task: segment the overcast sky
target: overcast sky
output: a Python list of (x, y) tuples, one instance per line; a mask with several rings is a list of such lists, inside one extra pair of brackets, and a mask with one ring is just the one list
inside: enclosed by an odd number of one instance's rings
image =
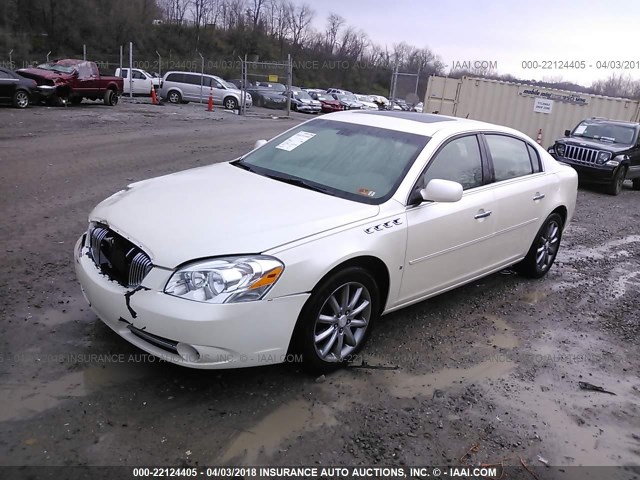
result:
[[(365, 31), (374, 43), (391, 46), (402, 41), (418, 47), (428, 47), (450, 67), (456, 62), (497, 61), (498, 74), (510, 73), (522, 79), (552, 77), (588, 85), (594, 80), (609, 77), (615, 70), (597, 68), (597, 62), (611, 60), (632, 61), (631, 69), (615, 72), (628, 74), (640, 80), (640, 0), (579, 1), (575, 0), (554, 2), (550, 0), (523, 1), (519, 0), (481, 1), (461, 0), (454, 1), (408, 0), (294, 0), (310, 4), (316, 13), (314, 23), (315, 29), (324, 30), (326, 18), (333, 11), (346, 19), (347, 23)], [(522, 61), (573, 61), (585, 61), (585, 69), (539, 69), (522, 70)]]

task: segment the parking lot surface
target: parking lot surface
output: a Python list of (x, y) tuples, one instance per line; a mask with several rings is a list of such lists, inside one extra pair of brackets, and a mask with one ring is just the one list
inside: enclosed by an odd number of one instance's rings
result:
[[(218, 110), (209, 114), (202, 105), (160, 106), (124, 102), (114, 108), (88, 103), (73, 108), (0, 109), (0, 292), (0, 465), (419, 465), (497, 463), (541, 465), (538, 455), (553, 465), (637, 465), (640, 461), (640, 370), (638, 296), (640, 292), (640, 196), (627, 185), (619, 197), (608, 196), (595, 188), (580, 186), (575, 220), (565, 234), (556, 264), (545, 279), (531, 282), (507, 270), (382, 318), (358, 363), (326, 377), (310, 378), (294, 364), (231, 371), (195, 371), (160, 362), (125, 342), (98, 320), (83, 299), (73, 271), (73, 247), (94, 204), (134, 181), (231, 159), (251, 149), (256, 139), (269, 138), (309, 117), (297, 113), (289, 119), (272, 118), (283, 113), (255, 108), (247, 118)], [(615, 395), (579, 389), (579, 381), (605, 387)]]

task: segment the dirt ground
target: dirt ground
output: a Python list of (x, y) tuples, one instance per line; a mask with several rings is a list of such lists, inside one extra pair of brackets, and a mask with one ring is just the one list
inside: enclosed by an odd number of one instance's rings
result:
[[(576, 219), (565, 234), (557, 262), (545, 279), (533, 282), (506, 271), (382, 318), (363, 355), (366, 368), (347, 368), (324, 378), (313, 379), (292, 365), (229, 371), (197, 371), (162, 363), (134, 348), (103, 325), (86, 305), (72, 269), (73, 244), (86, 227), (86, 218), (94, 204), (133, 181), (230, 159), (250, 149), (255, 140), (273, 136), (308, 116), (296, 115), (290, 120), (269, 117), (280, 112), (253, 109), (258, 114), (247, 119), (217, 110), (211, 115), (201, 105), (162, 106), (122, 103), (114, 108), (88, 104), (66, 108), (0, 109), (0, 312), (0, 465), (476, 465), (480, 463), (520, 465), (522, 460), (544, 474), (542, 459), (555, 466), (640, 464), (640, 369), (638, 296), (640, 283), (640, 194), (627, 187), (619, 197), (610, 197), (596, 188), (580, 187)], [(579, 380), (605, 387), (617, 395), (580, 390)], [(608, 478), (628, 478), (639, 473), (631, 468)]]

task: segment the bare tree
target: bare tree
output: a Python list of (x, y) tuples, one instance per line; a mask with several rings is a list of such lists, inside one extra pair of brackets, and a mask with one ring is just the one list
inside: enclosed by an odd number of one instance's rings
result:
[(289, 9), (289, 29), (291, 33), (291, 39), (294, 46), (299, 46), (303, 44), (309, 29), (309, 27), (313, 19), (314, 13), (307, 4), (302, 4), (301, 6), (295, 7)]
[(325, 49), (327, 53), (333, 53), (336, 47), (339, 32), (345, 23), (345, 19), (339, 15), (331, 12), (327, 21), (327, 25), (325, 33)]

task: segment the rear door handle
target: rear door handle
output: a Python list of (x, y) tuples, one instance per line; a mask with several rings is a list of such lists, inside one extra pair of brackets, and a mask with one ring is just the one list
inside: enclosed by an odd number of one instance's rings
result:
[(486, 211), (482, 210), (473, 217), (476, 219), (480, 219), (485, 218), (490, 216), (492, 212), (490, 211)]

